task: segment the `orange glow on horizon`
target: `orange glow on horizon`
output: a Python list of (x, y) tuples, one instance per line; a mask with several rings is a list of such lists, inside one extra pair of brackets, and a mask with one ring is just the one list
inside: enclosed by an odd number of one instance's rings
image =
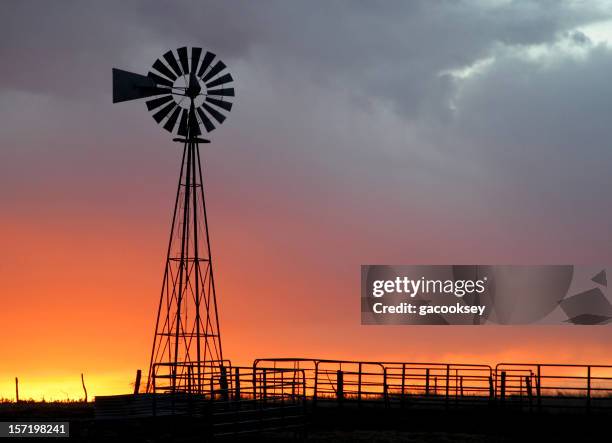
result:
[[(359, 316), (359, 264), (370, 261), (402, 262), (406, 253), (382, 254), (377, 246), (364, 251), (353, 239), (360, 237), (355, 227), (329, 226), (313, 230), (313, 216), (305, 212), (294, 213), (281, 207), (272, 219), (249, 213), (248, 221), (221, 209), (223, 194), (210, 194), (212, 242), (224, 357), (239, 365), (251, 365), (256, 357), (310, 357), (347, 360), (468, 363), (529, 362), (611, 364), (612, 344), (608, 327), (548, 326), (519, 327), (515, 326), (458, 327), (438, 326), (361, 326)], [(169, 203), (142, 212), (122, 210), (120, 218), (99, 208), (42, 206), (36, 210), (27, 208), (5, 217), (0, 226), (6, 258), (0, 268), (0, 292), (3, 296), (0, 317), (0, 397), (13, 400), (15, 393), (14, 378), (19, 376), (21, 398), (56, 400), (83, 398), (79, 374), (84, 373), (90, 399), (98, 395), (132, 392), (136, 369), (147, 373), (169, 223)], [(425, 261), (432, 241), (415, 237), (408, 250)]]

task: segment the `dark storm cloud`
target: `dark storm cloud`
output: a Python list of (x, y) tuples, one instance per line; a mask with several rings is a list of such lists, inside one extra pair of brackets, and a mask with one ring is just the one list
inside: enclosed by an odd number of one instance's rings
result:
[(314, 82), (353, 89), (361, 95), (383, 97), (411, 116), (423, 106), (437, 107), (450, 86), (435, 74), (441, 70), (466, 65), (483, 55), (493, 43), (530, 44), (548, 41), (559, 31), (599, 17), (600, 9), (594, 6), (578, 8), (557, 2), (502, 2), (497, 6), (489, 2), (275, 2), (208, 2), (62, 2), (61, 6), (52, 2), (21, 2), (5, 3), (1, 21), (3, 32), (0, 49), (6, 60), (12, 60), (0, 74), (1, 87), (80, 97), (107, 74), (105, 66), (116, 63), (134, 65), (150, 63), (144, 56), (187, 42), (204, 42), (225, 57), (247, 58), (250, 63), (268, 65), (271, 74), (284, 75), (289, 67), (298, 68)]
[[(244, 189), (249, 179), (268, 187), (259, 193), (277, 200), (322, 205), (320, 195), (327, 195), (345, 210), (358, 212), (366, 194), (379, 211), (390, 211), (400, 219), (420, 208), (423, 220), (441, 216), (453, 230), (452, 216), (430, 206), (459, 208), (465, 224), (477, 224), (485, 217), (496, 217), (490, 224), (517, 224), (509, 215), (520, 214), (544, 226), (562, 216), (580, 225), (579, 213), (594, 215), (603, 192), (611, 183), (604, 169), (612, 159), (606, 146), (611, 137), (609, 103), (610, 46), (592, 41), (579, 30), (591, 23), (612, 18), (608, 3), (543, 1), (339, 2), (61, 2), (5, 2), (0, 17), (0, 52), (5, 63), (0, 71), (0, 109), (11, 116), (3, 120), (3, 165), (11, 165), (12, 140), (32, 138), (32, 147), (57, 149), (71, 162), (88, 161), (76, 142), (61, 139), (75, 127), (95, 136), (96, 144), (104, 143), (107, 165), (97, 157), (100, 182), (117, 159), (139, 154), (122, 151), (126, 138), (142, 133), (142, 141), (161, 150), (159, 133), (143, 109), (110, 105), (110, 67), (115, 66), (145, 73), (155, 58), (168, 49), (184, 45), (201, 45), (220, 54), (236, 76), (239, 99), (227, 127), (215, 133), (215, 139), (234, 147), (223, 154), (237, 166), (223, 174), (232, 175), (232, 185)], [(57, 163), (58, 176), (67, 172), (60, 158), (49, 156), (47, 165)], [(129, 169), (113, 165), (114, 174), (130, 175)], [(20, 168), (14, 165), (2, 176), (5, 181)], [(92, 145), (90, 155), (99, 157), (101, 149)], [(31, 121), (37, 121), (36, 131), (31, 131)], [(363, 223), (381, 223), (373, 217)], [(287, 198), (298, 193), (303, 200)], [(86, 174), (76, 167), (72, 174)], [(129, 118), (130, 126), (118, 123)]]

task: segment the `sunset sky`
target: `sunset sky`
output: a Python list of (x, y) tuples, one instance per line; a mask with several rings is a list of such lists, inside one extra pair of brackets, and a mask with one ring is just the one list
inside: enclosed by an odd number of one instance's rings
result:
[(130, 392), (136, 369), (147, 370), (180, 160), (180, 147), (156, 124), (140, 101), (112, 105), (111, 68), (116, 67), (145, 74), (159, 55), (181, 46), (200, 46), (221, 56), (234, 76), (237, 97), (231, 115), (202, 150), (224, 355), (237, 364), (250, 364), (255, 357), (308, 357), (377, 360), (497, 363), (502, 361), (612, 364), (612, 333), (609, 327), (550, 326), (518, 327), (360, 326), (360, 264), (611, 264), (612, 176), (612, 6), (607, 2), (472, 1), (426, 2), (134, 2), (60, 2), (4, 1), (0, 7), (0, 246), (0, 397), (14, 399), (14, 376), (20, 377), (21, 398), (65, 399), (81, 397), (80, 374), (84, 372), (90, 395)]

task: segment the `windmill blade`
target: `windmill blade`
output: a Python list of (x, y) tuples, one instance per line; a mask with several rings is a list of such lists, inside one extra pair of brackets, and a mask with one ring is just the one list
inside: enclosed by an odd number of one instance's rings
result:
[(182, 112), (178, 130), (178, 135), (187, 137), (188, 133), (188, 110), (183, 108)]
[(190, 72), (195, 74), (198, 68), (199, 62), (201, 56), (202, 50), (202, 48), (194, 47), (192, 49), (191, 67)]
[(168, 78), (173, 81), (176, 80), (177, 76), (159, 59), (157, 59), (155, 63), (154, 63), (152, 67)]
[(200, 130), (195, 111), (193, 112), (189, 111), (189, 135), (190, 137), (194, 137), (200, 135), (201, 135), (201, 130)]
[(232, 108), (232, 103), (214, 98), (210, 97), (205, 97), (205, 101), (215, 105), (229, 112)]
[(189, 73), (189, 69), (188, 52), (187, 47), (182, 47), (177, 50), (179, 56), (179, 60), (184, 74), (188, 74)]
[(231, 74), (227, 73), (226, 74), (214, 80), (207, 83), (206, 84), (206, 88), (210, 88), (224, 84), (233, 81)]
[(170, 132), (173, 132), (175, 126), (179, 116), (181, 109), (178, 105), (176, 107), (164, 125), (163, 128)]
[(207, 132), (210, 132), (215, 129), (214, 125), (210, 120), (200, 106), (197, 110), (198, 115)]
[(221, 113), (205, 103), (202, 103), (202, 107), (219, 123), (221, 123), (225, 120), (225, 116), (221, 114)]
[(113, 81), (113, 103), (139, 99), (169, 93), (169, 89), (158, 87), (153, 80), (146, 76), (115, 68), (112, 69)]
[(235, 94), (234, 88), (224, 88), (226, 89), (207, 90), (207, 94), (209, 95), (230, 96), (232, 97), (236, 95)]
[(168, 95), (147, 101), (146, 104), (148, 110), (151, 111), (167, 103), (168, 102), (173, 100), (172, 96)]
[(216, 75), (224, 69), (226, 68), (226, 66), (222, 61), (218, 61), (202, 79), (205, 83), (207, 81)]
[(174, 102), (170, 103), (162, 108), (154, 114), (153, 113), (153, 118), (155, 119), (157, 123), (159, 123), (176, 107), (178, 106)]
[(170, 67), (176, 74), (179, 77), (183, 75), (181, 71), (180, 67), (172, 51), (167, 51), (163, 56), (163, 57), (166, 61)]
[(153, 80), (155, 84), (160, 85), (166, 86), (172, 88), (173, 84), (174, 83), (152, 72), (148, 72), (148, 77)]
[(197, 73), (197, 77), (201, 77), (212, 62), (215, 57), (215, 54), (208, 52), (207, 51), (202, 62), (202, 64), (199, 69)]

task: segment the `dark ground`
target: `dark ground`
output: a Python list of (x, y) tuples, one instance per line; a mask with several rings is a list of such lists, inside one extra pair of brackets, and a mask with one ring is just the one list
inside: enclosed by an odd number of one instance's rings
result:
[[(294, 441), (319, 442), (423, 442), (446, 443), (483, 442), (570, 441), (574, 442), (611, 441), (612, 416), (606, 415), (524, 413), (490, 409), (484, 409), (446, 412), (438, 410), (424, 411), (400, 409), (355, 409), (321, 408), (309, 414), (306, 435), (280, 431), (219, 439), (221, 441), (269, 441), (273, 442)], [(201, 420), (162, 418), (153, 418), (124, 421), (94, 421), (93, 403), (44, 403), (24, 402), (19, 404), (9, 403), (0, 403), (0, 421), (70, 421), (71, 441), (88, 442), (117, 441), (167, 442), (195, 442), (206, 441), (206, 427)]]

